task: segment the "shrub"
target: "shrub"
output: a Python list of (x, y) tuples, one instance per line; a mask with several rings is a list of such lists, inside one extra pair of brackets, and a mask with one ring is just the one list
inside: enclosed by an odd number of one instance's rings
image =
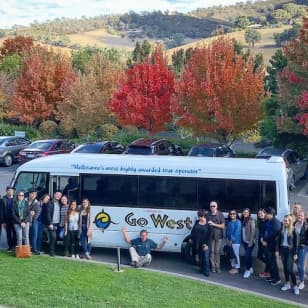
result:
[(3, 136), (14, 135), (14, 130), (13, 126), (8, 124), (2, 123), (0, 123), (0, 136)]
[(125, 125), (127, 126), (123, 126), (122, 131), (128, 134), (135, 135), (139, 134), (138, 133), (138, 128), (136, 126), (130, 125)]
[(76, 137), (76, 132), (74, 128), (73, 127), (72, 123), (69, 122), (65, 120), (60, 122), (57, 129), (59, 134), (60, 135), (67, 138), (72, 138)]
[(39, 130), (43, 136), (49, 137), (51, 136), (55, 136), (57, 132), (58, 125), (54, 121), (48, 120), (47, 121), (43, 121), (39, 126)]
[(95, 134), (97, 137), (107, 139), (109, 140), (114, 138), (117, 134), (118, 132), (118, 128), (113, 124), (103, 124), (96, 129)]

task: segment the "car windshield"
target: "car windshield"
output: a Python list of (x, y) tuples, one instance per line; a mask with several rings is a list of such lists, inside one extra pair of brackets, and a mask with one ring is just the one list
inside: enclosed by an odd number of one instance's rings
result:
[(0, 139), (0, 145), (3, 145), (5, 141), (6, 143), (7, 139), (2, 138), (4, 139)]
[(49, 149), (52, 143), (53, 142), (35, 142), (31, 144), (28, 148), (34, 149), (47, 150)]
[(191, 149), (188, 155), (191, 156), (205, 156), (210, 157), (214, 156), (214, 149), (207, 148), (203, 147), (195, 147)]
[(85, 145), (81, 145), (74, 150), (73, 152), (76, 153), (99, 153), (101, 151), (102, 145), (103, 144), (83, 144)]
[(134, 154), (147, 155), (151, 155), (152, 153), (151, 149), (150, 147), (140, 146), (129, 146), (127, 149), (126, 154)]

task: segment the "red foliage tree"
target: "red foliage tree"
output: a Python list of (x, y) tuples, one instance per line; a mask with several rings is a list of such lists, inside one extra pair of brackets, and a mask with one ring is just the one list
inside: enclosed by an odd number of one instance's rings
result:
[(308, 18), (305, 18), (298, 38), (292, 40), (289, 44), (284, 47), (284, 53), (289, 63), (280, 76), (280, 99), (282, 114), (279, 123), (278, 121), (280, 131), (286, 131), (290, 133), (298, 133), (308, 135), (308, 47)]
[(4, 41), (1, 48), (0, 49), (0, 55), (2, 56), (6, 56), (16, 54), (20, 55), (26, 51), (30, 50), (34, 46), (33, 39), (30, 37), (21, 36), (17, 36), (13, 38), (9, 38), (5, 40)]
[(207, 47), (197, 48), (186, 65), (184, 73), (176, 85), (176, 112), (179, 117), (177, 125), (192, 129), (193, 133), (198, 136), (208, 134), (225, 141), (230, 140), (249, 129), (258, 122), (262, 114), (261, 101), (264, 97), (264, 93), (263, 82), (264, 72), (260, 69), (254, 72), (254, 62), (252, 57), (236, 53), (234, 47), (234, 42), (230, 39), (224, 38), (220, 38)]
[(55, 53), (51, 50), (39, 47), (36, 47), (25, 57), (23, 65), (23, 70), (15, 84), (15, 88), (10, 107), (11, 112), (10, 116), (15, 118), (18, 117), (21, 122), (30, 124), (37, 126), (41, 121), (48, 120), (54, 120), (58, 118), (57, 112), (61, 109), (60, 105), (63, 101), (67, 90), (76, 78), (76, 76), (70, 65), (68, 59), (64, 56)]
[(148, 59), (143, 63), (137, 63), (134, 67), (127, 70), (120, 81), (118, 90), (114, 94), (109, 104), (110, 108), (116, 115), (119, 121), (122, 125), (134, 125), (139, 128), (147, 129), (151, 134), (164, 129), (165, 125), (171, 122), (172, 118), (171, 101), (174, 90), (174, 77), (173, 73), (169, 71), (167, 63), (162, 51), (161, 47), (157, 47), (152, 56), (152, 62)]

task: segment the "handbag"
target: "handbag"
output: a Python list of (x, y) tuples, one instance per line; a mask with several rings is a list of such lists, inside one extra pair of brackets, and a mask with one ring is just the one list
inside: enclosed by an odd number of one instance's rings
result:
[(16, 258), (27, 258), (31, 257), (31, 252), (30, 245), (19, 245), (21, 246), (16, 246), (15, 249), (15, 254)]

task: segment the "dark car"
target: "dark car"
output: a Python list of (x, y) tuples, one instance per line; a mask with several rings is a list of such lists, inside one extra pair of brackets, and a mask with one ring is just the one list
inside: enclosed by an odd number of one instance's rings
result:
[(266, 147), (259, 152), (256, 157), (259, 158), (263, 158), (267, 159), (273, 156), (283, 157), (287, 170), (288, 177), (287, 182), (288, 180), (288, 185), (291, 189), (295, 188), (295, 183), (306, 175), (307, 169), (307, 161), (302, 158), (296, 151), (289, 149), (279, 149), (271, 147)]
[(71, 153), (93, 153), (112, 154), (121, 154), (125, 150), (124, 146), (117, 142), (111, 141), (104, 141), (100, 142), (88, 142), (80, 145), (74, 149)]
[(165, 139), (141, 138), (131, 143), (126, 149), (124, 153), (125, 154), (129, 154), (150, 155), (183, 155), (183, 152), (180, 146), (176, 145)]
[(217, 157), (234, 157), (236, 156), (234, 152), (229, 146), (225, 144), (215, 143), (208, 143), (206, 144), (200, 144), (192, 147), (188, 153), (188, 156), (192, 156)]
[(0, 136), (0, 163), (5, 165), (6, 166), (11, 166), (14, 162), (18, 161), (18, 157), (20, 150), (21, 150), (27, 147), (27, 146), (32, 142), (27, 139), (22, 137), (12, 136)]
[(19, 152), (19, 162), (22, 163), (26, 162), (35, 158), (51, 155), (58, 154), (70, 153), (73, 150), (74, 146), (70, 141), (62, 139), (50, 139), (46, 140), (39, 140), (32, 143), (26, 148)]

